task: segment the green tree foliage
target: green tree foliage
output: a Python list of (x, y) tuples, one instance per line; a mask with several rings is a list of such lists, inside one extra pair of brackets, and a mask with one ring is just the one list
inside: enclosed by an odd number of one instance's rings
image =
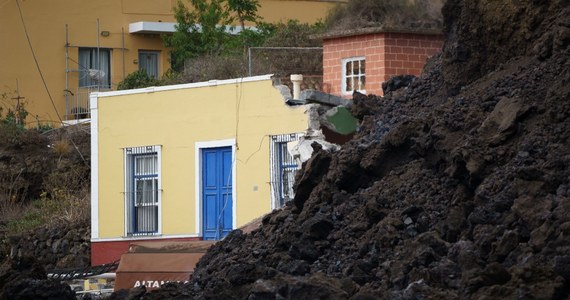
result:
[[(179, 0), (174, 10), (174, 14), (177, 21), (176, 30), (171, 36), (163, 36), (165, 46), (171, 49), (172, 56), (171, 67), (180, 75), (171, 77), (167, 84), (203, 81), (214, 79), (223, 79), (247, 76), (249, 72), (248, 57), (248, 47), (318, 47), (322, 45), (322, 41), (310, 38), (313, 34), (322, 32), (322, 24), (311, 25), (293, 21), (276, 24), (263, 23), (257, 13), (259, 5), (258, 0), (183, 0)], [(273, 73), (286, 75), (292, 72), (318, 74), (322, 71), (322, 53), (286, 50), (268, 51), (257, 49), (253, 52), (255, 64), (252, 68), (252, 75)], [(242, 27), (239, 33), (230, 34), (228, 29), (233, 29), (236, 22)], [(245, 27), (248, 22), (256, 25), (254, 29)]]
[[(235, 49), (226, 47), (229, 45), (235, 45), (235, 43), (227, 43), (233, 38), (227, 31), (236, 17), (242, 25), (242, 29), (245, 29), (245, 21), (256, 21), (258, 17), (257, 14), (257, 8), (259, 5), (256, 0), (188, 0), (189, 8), (182, 1), (178, 1), (174, 11), (174, 15), (177, 21), (176, 30), (172, 35), (164, 36), (163, 39), (166, 46), (172, 49), (173, 58), (171, 63), (174, 70), (181, 70), (185, 60), (199, 57), (204, 55), (211, 56), (217, 56), (232, 53)], [(245, 34), (242, 36), (251, 35), (251, 32)]]
[(117, 87), (118, 90), (122, 90), (140, 88), (152, 86), (160, 85), (160, 81), (148, 75), (146, 71), (141, 69), (127, 75), (124, 80), (119, 83)]
[(258, 0), (227, 0), (227, 10), (236, 16), (241, 26), (242, 30), (245, 30), (245, 23), (246, 21), (250, 22), (257, 23), (260, 17), (257, 13), (257, 10), (260, 6)]

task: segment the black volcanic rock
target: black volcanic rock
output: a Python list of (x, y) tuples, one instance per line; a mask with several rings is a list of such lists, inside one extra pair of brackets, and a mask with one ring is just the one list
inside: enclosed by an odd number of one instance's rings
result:
[(361, 121), (359, 133), (339, 151), (330, 154), (319, 149), (297, 175), (297, 195), (291, 204), (265, 217), (260, 228), (247, 235), (237, 231), (212, 247), (199, 263), (189, 284), (151, 292), (143, 297), (186, 295), (179, 299), (565, 299), (570, 295), (570, 20), (570, 4), (564, 0), (519, 1), (448, 0), (443, 9), (446, 40), (442, 54), (431, 58), (421, 76), (382, 97), (354, 94), (353, 114)]

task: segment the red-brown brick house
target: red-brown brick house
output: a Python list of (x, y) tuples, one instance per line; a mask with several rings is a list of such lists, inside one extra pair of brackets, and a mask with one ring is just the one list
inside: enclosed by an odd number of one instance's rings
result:
[(367, 94), (383, 95), (381, 84), (393, 76), (408, 74), (419, 76), (428, 57), (441, 51), (443, 43), (443, 36), (440, 30), (398, 30), (382, 28), (362, 28), (360, 29), (327, 33), (319, 36), (323, 39), (323, 86), (327, 88), (328, 93), (345, 97), (350, 97), (354, 90)]

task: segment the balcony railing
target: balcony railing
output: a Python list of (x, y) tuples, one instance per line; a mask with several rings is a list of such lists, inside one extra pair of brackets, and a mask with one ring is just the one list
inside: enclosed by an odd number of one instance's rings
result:
[(82, 120), (90, 118), (90, 101), (89, 97), (90, 93), (100, 91), (110, 91), (111, 89), (106, 87), (90, 86), (85, 87), (80, 87), (73, 91), (67, 90), (66, 97), (66, 107), (65, 120)]

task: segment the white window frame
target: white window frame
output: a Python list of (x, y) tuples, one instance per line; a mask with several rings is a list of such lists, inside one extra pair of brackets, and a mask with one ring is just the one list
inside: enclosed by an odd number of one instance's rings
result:
[[(366, 80), (366, 65), (364, 67), (364, 72), (361, 72), (361, 68), (360, 61), (366, 63), (366, 60), (364, 56), (357, 57), (345, 58), (341, 61), (342, 65), (341, 86), (341, 91), (343, 95), (351, 95), (355, 91), (359, 92), (366, 95), (366, 88), (365, 90)], [(347, 72), (347, 63), (352, 63), (353, 65), (355, 61), (359, 64), (357, 68), (357, 73), (353, 72), (355, 72), (354, 65), (349, 75)], [(357, 85), (358, 89), (347, 90), (348, 88), (347, 83), (346, 83), (349, 78), (352, 82), (352, 86)], [(364, 78), (364, 89), (362, 86), (361, 78)]]
[[(161, 145), (154, 145), (152, 146), (145, 146), (124, 148), (124, 185), (125, 189), (124, 197), (125, 217), (124, 228), (125, 236), (130, 237), (135, 237), (139, 236), (144, 237), (162, 235), (162, 196)], [(150, 232), (141, 232), (136, 230), (137, 226), (131, 225), (134, 215), (129, 212), (134, 208), (157, 206), (156, 231)], [(150, 196), (151, 201), (142, 201), (145, 203), (137, 203), (137, 198), (136, 181), (148, 181), (151, 179), (153, 190)], [(156, 164), (154, 167), (155, 170), (137, 173), (135, 165), (136, 159), (148, 155), (149, 157), (156, 156)]]
[[(293, 175), (293, 181), (288, 181), (291, 185), (289, 191), (284, 191), (285, 188), (281, 172), (283, 163), (287, 164), (286, 168), (295, 172), (301, 168), (300, 164), (295, 162), (293, 158), (288, 153), (283, 153), (281, 146), (290, 142), (298, 141), (302, 135), (302, 133), (290, 133), (292, 134), (270, 135), (270, 174), (271, 204), (271, 208), (274, 209), (281, 207), (288, 200), (292, 200), (294, 196), (294, 192), (292, 186), (294, 183), (294, 179), (295, 175)], [(288, 199), (281, 200), (282, 194), (288, 194)], [(284, 162), (280, 154), (289, 155)]]

